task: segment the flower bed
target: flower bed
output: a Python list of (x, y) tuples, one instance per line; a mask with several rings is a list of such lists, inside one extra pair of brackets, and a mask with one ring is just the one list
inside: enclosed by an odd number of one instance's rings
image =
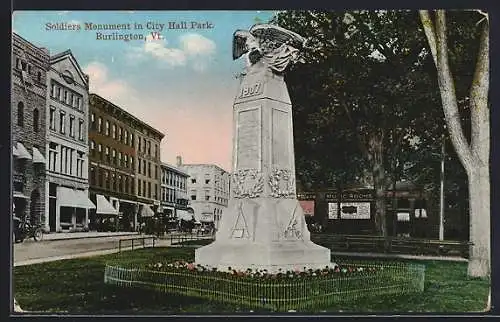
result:
[(264, 270), (253, 270), (239, 271), (229, 268), (225, 272), (182, 261), (170, 263), (156, 263), (141, 267), (122, 267), (107, 265), (105, 271), (105, 283), (121, 286), (147, 288), (177, 294), (204, 298), (215, 301), (240, 304), (253, 308), (265, 308), (277, 311), (296, 310), (316, 310), (334, 303), (353, 300), (370, 296), (393, 295), (424, 291), (425, 266), (410, 264), (351, 264), (345, 263), (335, 266), (317, 270), (304, 270), (299, 269), (271, 274)]

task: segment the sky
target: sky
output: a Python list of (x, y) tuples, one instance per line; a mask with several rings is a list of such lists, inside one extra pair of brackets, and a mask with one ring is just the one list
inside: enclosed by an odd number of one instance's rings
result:
[[(242, 70), (244, 65), (243, 59), (232, 61), (232, 33), (238, 29), (248, 29), (257, 22), (267, 22), (275, 13), (271, 11), (16, 11), (13, 15), (12, 27), (14, 32), (37, 46), (47, 48), (51, 55), (70, 49), (81, 67), (90, 76), (90, 92), (102, 96), (165, 134), (161, 147), (161, 157), (163, 162), (175, 164), (177, 154), (183, 157), (183, 163), (207, 163), (216, 164), (231, 172), (232, 144), (232, 107), (238, 84), (236, 74)], [(130, 24), (130, 29), (116, 30), (85, 30), (89, 24)], [(119, 36), (123, 39), (97, 39), (103, 35)], [(74, 30), (61, 30), (61, 23), (74, 26)], [(139, 39), (125, 41), (123, 37), (130, 34)], [(187, 29), (172, 29), (168, 27), (181, 26), (184, 21)]]

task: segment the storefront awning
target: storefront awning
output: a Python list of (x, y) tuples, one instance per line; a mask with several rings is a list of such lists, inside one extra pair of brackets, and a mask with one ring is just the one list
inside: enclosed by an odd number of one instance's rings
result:
[(32, 156), (31, 155), (23, 144), (19, 142), (17, 142), (17, 146), (16, 148), (19, 155), (18, 154), (18, 159), (27, 159), (31, 160), (32, 158)]
[(13, 146), (12, 149), (12, 153), (14, 157), (18, 157), (19, 155), (19, 153), (17, 149), (16, 150), (16, 146)]
[(115, 209), (107, 199), (102, 195), (97, 194), (96, 196), (97, 206), (96, 210), (96, 214), (115, 215), (119, 215), (119, 211)]
[(29, 199), (29, 197), (20, 192), (14, 192), (13, 195), (14, 198)]
[(193, 218), (192, 214), (184, 210), (177, 210), (177, 215), (178, 219), (186, 221), (189, 221), (193, 219)]
[(97, 207), (90, 201), (87, 195), (84, 191), (80, 190), (76, 190), (64, 187), (57, 187), (57, 197), (59, 206), (75, 208), (94, 209)]
[(45, 164), (46, 161), (44, 157), (40, 151), (37, 148), (33, 147), (33, 163), (36, 163)]
[(142, 217), (154, 217), (154, 211), (147, 205), (142, 205), (140, 213), (141, 218)]

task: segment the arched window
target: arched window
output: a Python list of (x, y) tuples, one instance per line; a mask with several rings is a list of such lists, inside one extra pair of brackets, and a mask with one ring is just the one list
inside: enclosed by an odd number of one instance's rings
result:
[(38, 132), (39, 128), (39, 112), (37, 108), (35, 108), (33, 112), (33, 127), (35, 132)]
[(18, 117), (17, 122), (18, 126), (23, 127), (24, 125), (24, 104), (23, 102), (19, 102), (18, 105)]

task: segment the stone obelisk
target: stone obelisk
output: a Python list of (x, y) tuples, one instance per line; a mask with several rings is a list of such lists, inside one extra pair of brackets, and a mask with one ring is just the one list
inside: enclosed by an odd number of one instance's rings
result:
[(330, 250), (311, 242), (303, 211), (296, 197), (294, 147), (293, 140), (292, 107), (287, 88), (282, 73), (277, 73), (276, 69), (283, 70), (291, 51), (283, 45), (278, 51), (275, 45), (273, 52), (254, 53), (258, 58), (253, 61), (242, 78), (233, 107), (233, 166), (230, 187), (230, 200), (227, 210), (223, 212), (219, 228), (214, 242), (195, 251), (195, 263), (225, 270), (229, 268), (245, 270), (249, 268), (266, 269), (271, 272), (279, 270), (331, 267)]

